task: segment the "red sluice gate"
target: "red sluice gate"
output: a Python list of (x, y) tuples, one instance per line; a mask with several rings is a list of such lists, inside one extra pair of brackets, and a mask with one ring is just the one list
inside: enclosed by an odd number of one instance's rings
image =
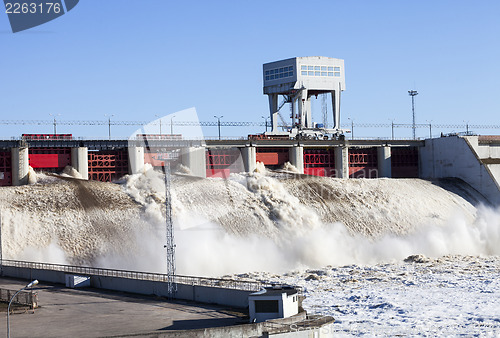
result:
[(391, 148), (391, 169), (393, 178), (419, 178), (419, 155), (417, 147), (397, 147)]
[(335, 165), (335, 161), (334, 148), (328, 149), (304, 149), (304, 154), (303, 158), (304, 166), (304, 174), (316, 176), (329, 177), (336, 177)]
[(105, 182), (110, 182), (120, 178), (128, 173), (128, 150), (105, 150), (101, 151), (88, 151), (88, 176), (90, 180), (95, 180)]
[(349, 148), (349, 178), (378, 178), (378, 167), (377, 148)]
[(240, 172), (242, 168), (238, 160), (239, 158), (241, 161), (241, 156), (240, 152), (238, 148), (222, 148), (218, 149), (207, 149), (206, 154), (206, 177), (220, 177), (225, 178), (229, 177), (231, 172)]
[(71, 165), (71, 148), (29, 148), (29, 165), (37, 171), (61, 172), (65, 167)]

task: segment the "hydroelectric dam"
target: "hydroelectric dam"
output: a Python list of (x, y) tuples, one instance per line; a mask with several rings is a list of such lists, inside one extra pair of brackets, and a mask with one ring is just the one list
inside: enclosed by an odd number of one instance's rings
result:
[(289, 162), (296, 173), (317, 176), (343, 178), (411, 178), (434, 179), (453, 177), (461, 179), (473, 187), (494, 205), (500, 204), (500, 136), (448, 136), (423, 140), (270, 140), (196, 140), (168, 139), (169, 135), (152, 135), (146, 140), (138, 138), (133, 140), (77, 140), (66, 134), (29, 134), (18, 140), (0, 140), (0, 186), (23, 185), (29, 182), (29, 168), (38, 171), (60, 173), (68, 166), (73, 167), (83, 179), (111, 182), (127, 174), (141, 173), (146, 164), (159, 168), (167, 160), (186, 169), (188, 174), (199, 177), (228, 177), (231, 173), (252, 172), (259, 161), (269, 169), (281, 169)]

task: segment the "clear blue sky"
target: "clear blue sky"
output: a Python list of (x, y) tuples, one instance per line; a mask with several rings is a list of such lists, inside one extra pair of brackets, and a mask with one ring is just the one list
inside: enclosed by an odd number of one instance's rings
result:
[[(414, 88), (420, 93), (416, 98), (417, 122), (491, 124), (498, 124), (500, 83), (500, 1), (353, 1), (177, 1), (155, 0), (82, 0), (71, 12), (49, 23), (24, 32), (12, 34), (5, 12), (0, 13), (0, 45), (1, 56), (0, 105), (1, 119), (50, 120), (49, 113), (60, 114), (60, 120), (105, 120), (104, 114), (113, 114), (116, 120), (154, 120), (155, 114), (164, 115), (195, 106), (201, 121), (214, 120), (213, 115), (223, 115), (225, 121), (264, 121), (260, 116), (268, 114), (268, 100), (262, 93), (262, 63), (297, 56), (325, 56), (345, 59), (347, 88), (342, 97), (342, 123), (347, 123), (348, 117), (359, 123), (411, 122), (411, 101), (407, 91)], [(57, 131), (88, 137), (107, 136), (107, 126), (83, 127), (60, 126)], [(52, 126), (0, 126), (0, 136), (5, 139), (26, 132), (52, 132)], [(259, 131), (263, 128), (245, 130), (224, 128), (223, 134), (233, 136)], [(125, 136), (137, 128), (113, 126), (113, 135)], [(387, 130), (359, 131), (364, 133), (389, 135)], [(207, 128), (207, 135), (216, 135), (216, 128)], [(410, 136), (411, 130), (401, 130), (401, 136)], [(320, 112), (315, 112), (315, 120), (321, 120)], [(423, 137), (429, 131), (419, 130)]]

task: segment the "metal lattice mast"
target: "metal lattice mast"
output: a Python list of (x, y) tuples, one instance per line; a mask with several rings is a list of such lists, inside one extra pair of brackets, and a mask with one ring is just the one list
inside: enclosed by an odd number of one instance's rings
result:
[(413, 121), (412, 125), (413, 133), (413, 139), (416, 139), (416, 122), (415, 111), (414, 98), (417, 94), (418, 96), (418, 92), (414, 90), (413, 90), (408, 91), (408, 92), (412, 99), (412, 113)]
[(167, 251), (167, 273), (168, 293), (170, 297), (174, 297), (173, 296), (177, 290), (177, 287), (175, 281), (176, 270), (175, 257), (175, 249), (174, 232), (172, 218), (172, 208), (170, 186), (170, 164), (168, 160), (164, 162), (163, 170), (164, 168), (165, 191), (166, 221), (166, 242), (165, 247)]

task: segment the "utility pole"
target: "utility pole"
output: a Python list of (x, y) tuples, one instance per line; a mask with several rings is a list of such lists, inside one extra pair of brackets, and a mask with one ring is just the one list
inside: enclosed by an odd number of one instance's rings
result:
[(354, 126), (354, 119), (349, 118), (347, 119), (351, 121), (351, 139), (354, 139), (354, 132), (353, 134)]
[(407, 93), (411, 96), (412, 100), (412, 112), (413, 122), (412, 126), (413, 132), (413, 139), (416, 139), (416, 124), (415, 111), (414, 98), (417, 94), (418, 96), (418, 92), (414, 90), (407, 91), (409, 92)]
[(223, 116), (214, 116), (218, 121), (218, 137), (220, 141), (221, 137), (221, 130), (220, 128), (221, 126), (220, 121), (222, 117), (223, 119)]
[(105, 114), (105, 117), (108, 117), (108, 137), (110, 141), (111, 138), (111, 120), (110, 120), (114, 115), (115, 114), (109, 115)]
[(267, 133), (268, 129), (268, 117), (261, 116), (265, 121), (265, 130)]
[(62, 114), (50, 114), (48, 115), (53, 116), (53, 123), (54, 131), (54, 135), (57, 134), (57, 129), (56, 131), (57, 125), (56, 116), (60, 116)]

